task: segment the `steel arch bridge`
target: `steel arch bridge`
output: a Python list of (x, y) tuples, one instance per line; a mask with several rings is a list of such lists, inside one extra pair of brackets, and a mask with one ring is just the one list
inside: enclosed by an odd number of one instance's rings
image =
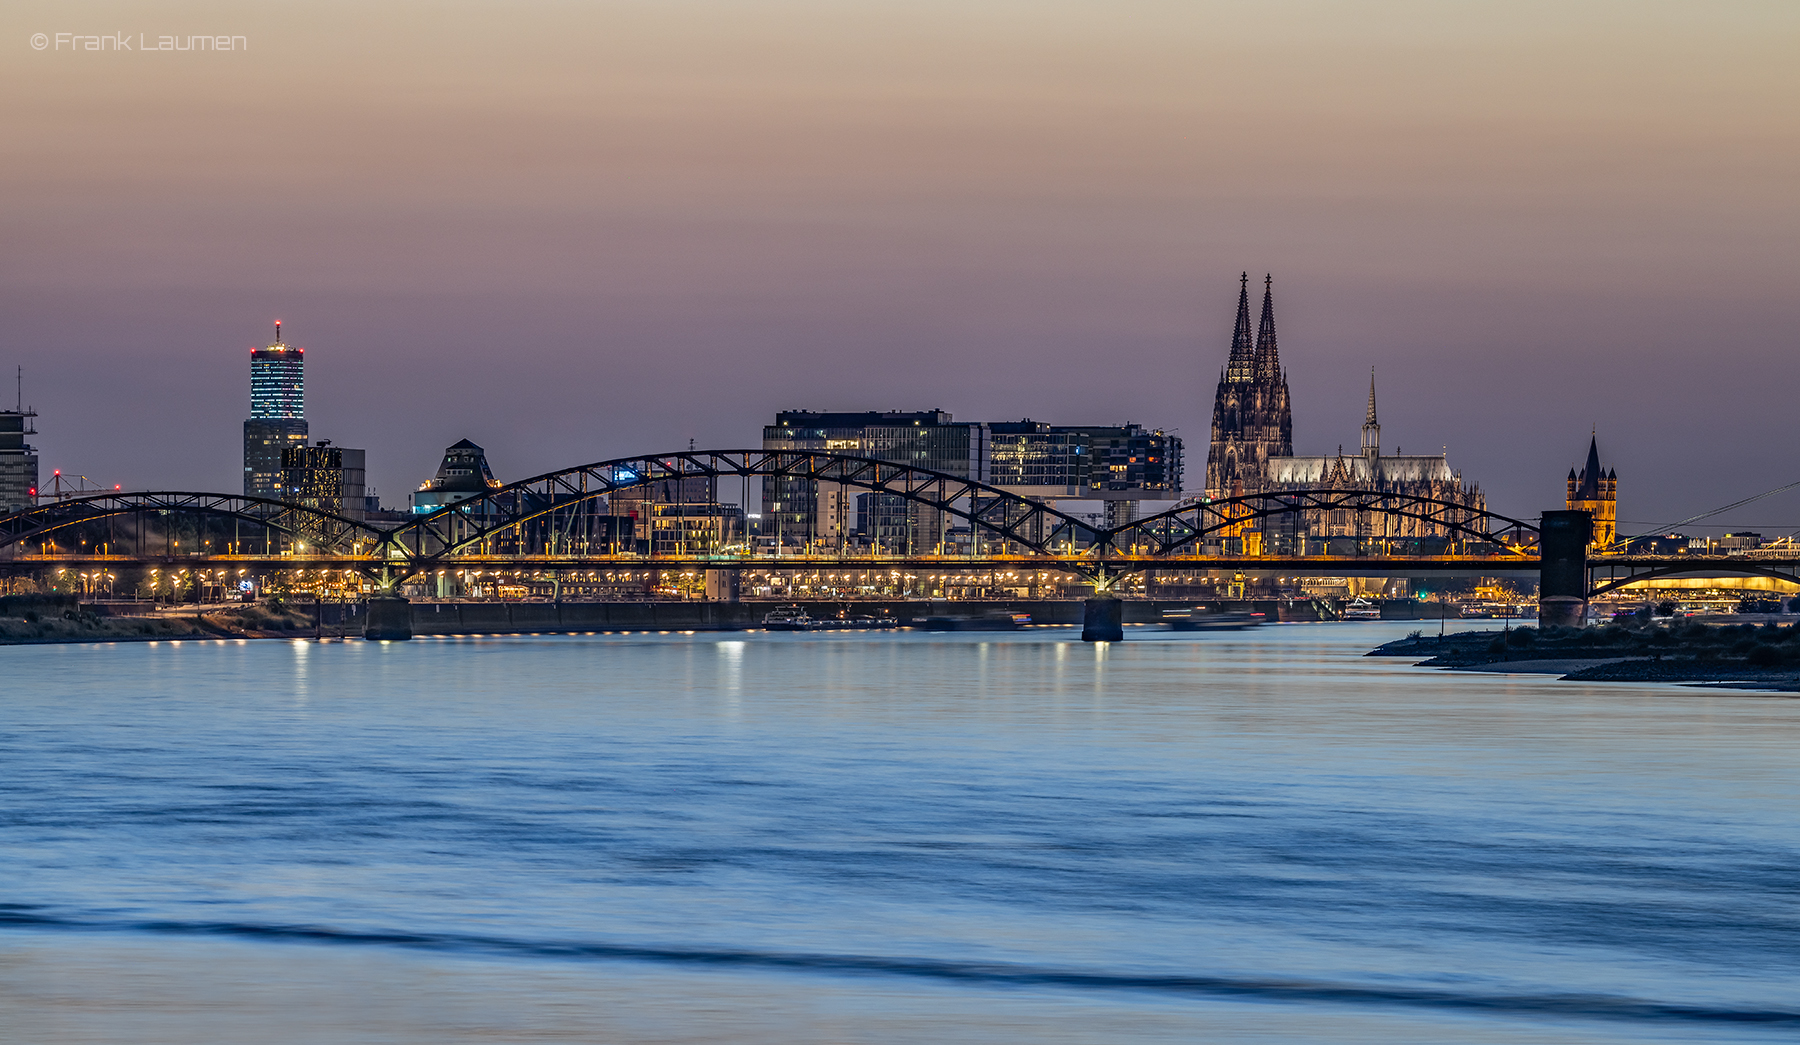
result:
[[(947, 473), (881, 460), (827, 452), (752, 450), (690, 450), (666, 454), (618, 458), (555, 471), (494, 488), (394, 526), (382, 527), (296, 504), (248, 496), (195, 492), (114, 493), (59, 501), (0, 518), (0, 554), (11, 552), (12, 562), (44, 562), (59, 535), (124, 521), (135, 523), (136, 559), (233, 556), (272, 565), (310, 563), (342, 565), (384, 586), (461, 559), (568, 567), (622, 560), (655, 567), (659, 557), (596, 548), (591, 524), (605, 498), (660, 485), (677, 491), (687, 482), (741, 480), (747, 505), (750, 479), (820, 484), (884, 495), (965, 522), (982, 537), (982, 561), (1022, 561), (1081, 575), (1103, 588), (1125, 573), (1162, 566), (1216, 568), (1201, 542), (1255, 525), (1266, 528), (1317, 513), (1341, 512), (1428, 524), (1453, 537), (1462, 555), (1358, 555), (1368, 565), (1503, 563), (1513, 569), (1534, 568), (1537, 528), (1528, 522), (1438, 499), (1374, 491), (1311, 489), (1256, 494), (1192, 503), (1118, 526), (1103, 527), (1012, 491)], [(772, 559), (747, 553), (686, 555), (683, 560), (714, 567), (812, 565), (820, 556), (798, 563), (778, 547)], [(942, 527), (935, 532), (936, 552), (921, 553), (910, 538), (908, 547), (857, 554), (854, 561), (943, 555)], [(170, 532), (186, 522), (196, 534), (184, 552)], [(161, 533), (162, 554), (144, 548), (146, 528)], [(21, 560), (18, 553), (35, 540), (40, 554)], [(203, 533), (218, 534), (218, 550)]]
[(362, 545), (378, 546), (384, 531), (367, 524), (302, 505), (254, 496), (182, 491), (155, 491), (147, 492), (118, 492), (61, 500), (0, 517), (0, 550), (15, 549), (33, 540), (48, 542), (56, 534), (87, 525), (115, 520), (154, 517), (209, 518), (232, 521), (298, 541), (310, 540), (323, 549), (355, 549)]
[[(1196, 542), (1255, 523), (1286, 520), (1301, 521), (1309, 514), (1339, 512), (1360, 516), (1410, 520), (1438, 527), (1465, 544), (1494, 546), (1501, 554), (1522, 556), (1535, 552), (1539, 527), (1527, 522), (1443, 499), (1376, 491), (1329, 489), (1307, 489), (1251, 494), (1181, 506), (1105, 532), (1105, 543), (1119, 551), (1146, 545), (1157, 555), (1172, 555)], [(1361, 539), (1398, 541), (1405, 538), (1364, 535)]]
[(1724, 576), (1759, 577), (1800, 584), (1800, 559), (1762, 560), (1716, 556), (1687, 559), (1664, 557), (1627, 556), (1608, 556), (1589, 561), (1590, 572), (1597, 574), (1604, 570), (1609, 575), (1603, 580), (1590, 582), (1589, 597), (1596, 596), (1659, 579), (1689, 576)]

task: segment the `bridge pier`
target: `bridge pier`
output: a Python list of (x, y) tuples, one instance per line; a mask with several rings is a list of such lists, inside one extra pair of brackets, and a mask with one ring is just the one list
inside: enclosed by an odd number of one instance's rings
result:
[(1592, 517), (1590, 512), (1577, 510), (1543, 512), (1540, 540), (1539, 626), (1581, 627), (1585, 625), (1588, 603), (1588, 573), (1587, 550), (1591, 537)]
[(1114, 642), (1123, 640), (1122, 622), (1123, 610), (1122, 601), (1114, 597), (1098, 597), (1085, 600), (1082, 640), (1086, 642), (1104, 641)]
[(386, 641), (409, 640), (413, 637), (410, 604), (404, 597), (388, 594), (377, 594), (369, 599), (364, 635), (364, 639)]

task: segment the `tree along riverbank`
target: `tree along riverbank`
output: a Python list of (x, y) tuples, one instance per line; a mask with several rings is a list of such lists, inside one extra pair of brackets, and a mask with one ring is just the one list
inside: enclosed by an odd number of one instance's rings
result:
[(1588, 629), (1522, 627), (1503, 632), (1462, 632), (1440, 637), (1416, 633), (1374, 649), (1367, 655), (1419, 658), (1418, 665), (1451, 669), (1555, 673), (1570, 681), (1645, 681), (1723, 684), (1738, 687), (1800, 692), (1800, 624), (1707, 625), (1680, 621), (1659, 622), (1636, 620)]

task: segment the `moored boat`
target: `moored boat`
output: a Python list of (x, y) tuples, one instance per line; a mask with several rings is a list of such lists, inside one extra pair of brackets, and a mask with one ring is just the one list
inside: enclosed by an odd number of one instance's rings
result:
[(786, 607), (769, 612), (762, 618), (762, 625), (765, 629), (773, 631), (804, 631), (817, 630), (821, 623), (798, 607)]

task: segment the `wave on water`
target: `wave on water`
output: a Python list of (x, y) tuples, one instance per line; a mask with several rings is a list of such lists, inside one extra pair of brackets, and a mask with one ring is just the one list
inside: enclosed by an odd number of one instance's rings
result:
[(802, 971), (841, 975), (890, 976), (970, 984), (1150, 992), (1199, 997), (1476, 1011), (1498, 1015), (1522, 1015), (1633, 1021), (1800, 1026), (1800, 1010), (1735, 1008), (1659, 1002), (1620, 996), (1584, 994), (1481, 994), (1420, 987), (1374, 986), (1313, 981), (1222, 976), (1115, 973), (1012, 963), (959, 962), (917, 958), (546, 940), (524, 940), (470, 934), (351, 931), (312, 926), (203, 921), (79, 919), (42, 913), (28, 905), (0, 904), (0, 928), (136, 933), (196, 937), (227, 937), (348, 946), (383, 946), (426, 951), (590, 961), (634, 961), (705, 967)]

